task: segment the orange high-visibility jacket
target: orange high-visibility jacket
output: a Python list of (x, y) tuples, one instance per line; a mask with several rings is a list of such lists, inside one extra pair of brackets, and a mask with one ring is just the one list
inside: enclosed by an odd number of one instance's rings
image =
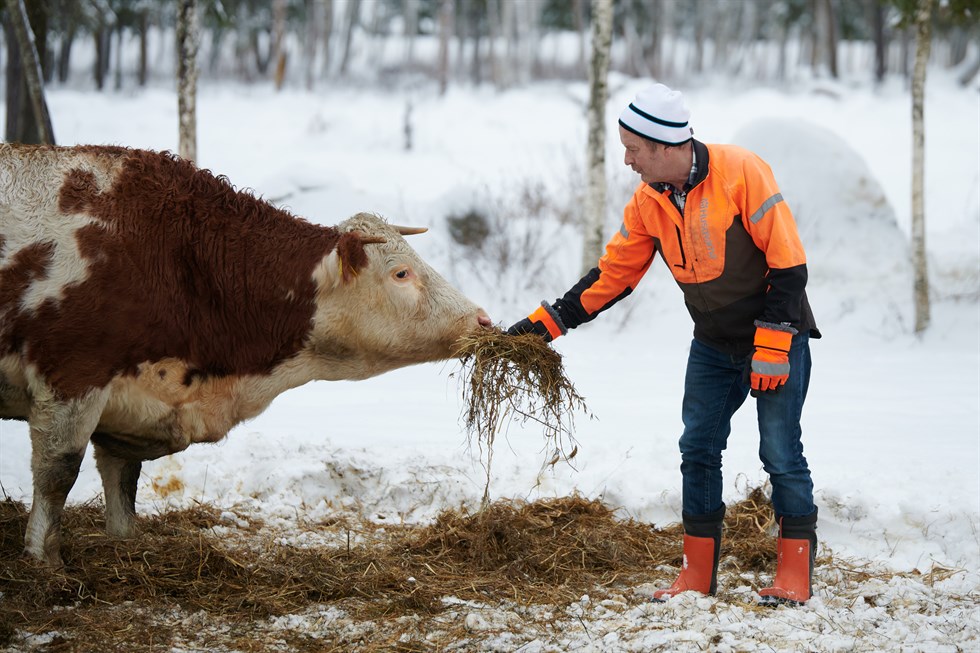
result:
[(696, 173), (682, 213), (671, 198), (670, 188), (660, 191), (644, 183), (639, 186), (625, 209), (622, 228), (610, 239), (597, 267), (587, 274), (553, 306), (567, 329), (588, 321), (631, 293), (659, 253), (682, 290), (695, 326), (694, 337), (721, 350), (741, 354), (751, 350), (756, 321), (787, 325), (820, 338), (805, 292), (807, 278), (806, 257), (791, 211), (783, 199), (769, 166), (759, 156), (734, 145), (707, 145), (695, 140)]

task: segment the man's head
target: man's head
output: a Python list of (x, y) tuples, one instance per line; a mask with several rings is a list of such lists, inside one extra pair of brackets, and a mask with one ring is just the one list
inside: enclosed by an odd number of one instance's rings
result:
[(690, 111), (684, 103), (682, 94), (661, 84), (657, 84), (638, 93), (635, 99), (622, 113), (619, 120), (621, 141), (626, 149), (624, 163), (638, 173), (645, 183), (668, 182), (680, 188), (687, 180), (691, 165), (691, 145), (693, 130), (689, 125)]

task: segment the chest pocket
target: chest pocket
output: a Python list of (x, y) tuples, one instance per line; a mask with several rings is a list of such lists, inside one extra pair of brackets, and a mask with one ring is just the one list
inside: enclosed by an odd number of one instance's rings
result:
[(716, 279), (724, 272), (726, 255), (726, 234), (736, 218), (727, 203), (722, 207), (713, 206), (707, 197), (690, 198), (685, 211), (684, 233), (685, 237), (683, 242), (689, 258), (692, 277), (683, 281), (701, 283)]

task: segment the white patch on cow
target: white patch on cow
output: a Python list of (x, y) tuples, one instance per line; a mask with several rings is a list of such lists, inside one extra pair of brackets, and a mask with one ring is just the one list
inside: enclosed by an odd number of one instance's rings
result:
[(39, 501), (35, 498), (32, 504), (25, 537), (25, 549), (38, 560), (45, 560), (44, 542), (52, 523), (50, 504), (44, 501)]
[(65, 287), (85, 281), (89, 273), (89, 263), (81, 255), (76, 237), (77, 231), (98, 220), (83, 214), (66, 215), (60, 212), (58, 198), (66, 175), (73, 170), (86, 170), (94, 175), (99, 192), (103, 192), (110, 187), (115, 176), (115, 165), (82, 153), (67, 156), (50, 151), (40, 151), (31, 157), (5, 156), (0, 148), (0, 198), (4, 199), (0, 207), (0, 235), (4, 241), (0, 255), (0, 270), (11, 265), (13, 258), (24, 248), (41, 243), (53, 243), (54, 250), (45, 278), (34, 280), (21, 299), (21, 310), (34, 311), (48, 299), (61, 300)]
[[(85, 281), (89, 273), (89, 264), (80, 254), (75, 234), (80, 229), (96, 221), (86, 216), (74, 215), (62, 217), (56, 224), (44, 231), (45, 241), (54, 243), (53, 254), (45, 277), (34, 281), (21, 298), (21, 311), (35, 311), (48, 299), (61, 301), (65, 288)], [(22, 247), (33, 245), (39, 240), (23, 243)], [(17, 247), (17, 234), (14, 234), (14, 247)], [(11, 255), (16, 255), (16, 248)]]

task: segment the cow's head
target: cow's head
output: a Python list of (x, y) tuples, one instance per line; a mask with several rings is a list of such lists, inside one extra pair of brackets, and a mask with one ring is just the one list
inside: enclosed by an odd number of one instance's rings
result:
[(316, 268), (314, 278), (317, 285), (316, 309), (312, 339), (313, 349), (340, 373), (338, 378), (362, 378), (407, 365), (450, 358), (460, 337), (475, 330), (491, 326), (491, 321), (485, 312), (452, 286), (418, 256), (402, 236), (425, 230), (394, 227), (375, 215), (360, 213), (343, 222), (338, 228), (347, 234)]

